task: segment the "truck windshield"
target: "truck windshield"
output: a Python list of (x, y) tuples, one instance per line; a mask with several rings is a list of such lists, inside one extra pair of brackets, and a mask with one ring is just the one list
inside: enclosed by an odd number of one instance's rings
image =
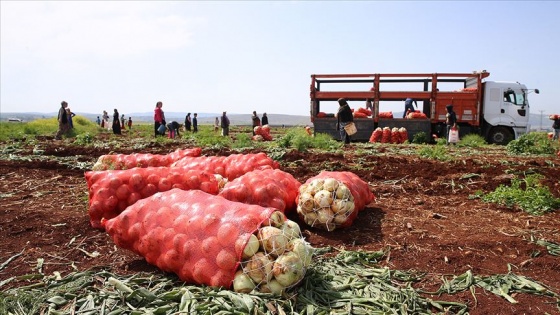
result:
[(520, 91), (517, 91), (509, 90), (505, 92), (504, 93), (504, 101), (507, 102), (517, 105), (521, 106), (526, 105), (525, 98), (525, 94)]

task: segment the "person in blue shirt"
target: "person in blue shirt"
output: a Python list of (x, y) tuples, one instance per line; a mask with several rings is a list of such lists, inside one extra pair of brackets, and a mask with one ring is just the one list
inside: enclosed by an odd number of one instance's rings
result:
[(405, 101), (405, 106), (403, 116), (403, 118), (405, 118), (409, 112), (413, 112), (415, 111), (413, 106), (413, 102), (417, 109), (417, 102), (411, 98), (407, 98)]

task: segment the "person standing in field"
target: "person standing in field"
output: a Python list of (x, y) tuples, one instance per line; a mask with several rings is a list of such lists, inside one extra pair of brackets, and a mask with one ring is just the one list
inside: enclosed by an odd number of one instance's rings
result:
[(123, 113), (121, 116), (121, 129), (125, 129), (125, 116)]
[(449, 144), (449, 139), (450, 129), (452, 128), (456, 128), (457, 126), (457, 119), (456, 114), (453, 109), (453, 105), (450, 104), (446, 106), (447, 113), (446, 114), (446, 144)]
[(553, 120), (553, 124), (552, 127), (554, 132), (553, 139), (554, 140), (559, 140), (560, 138), (560, 115), (556, 115)]
[(191, 117), (191, 113), (188, 113), (185, 118), (184, 127), (185, 125), (185, 131), (189, 131), (190, 133), (191, 129), (192, 121)]
[(99, 116), (97, 116), (96, 122), (99, 127), (101, 125), (101, 121)]
[(218, 131), (220, 127), (220, 122), (218, 117), (215, 118), (214, 127), (214, 132), (218, 132)]
[(115, 107), (114, 111), (112, 129), (114, 134), (116, 134), (120, 135), (121, 133), (121, 124), (118, 111)]
[(198, 131), (198, 130), (197, 113), (192, 114), (194, 115), (192, 121), (192, 123), (193, 133), (197, 133)]
[(226, 111), (224, 111), (222, 116), (220, 124), (222, 129), (222, 136), (229, 136), (229, 129), (230, 123), (229, 119), (226, 114)]
[(131, 117), (129, 117), (128, 122), (128, 129), (130, 130), (132, 127), (132, 121)]
[(161, 125), (164, 124), (164, 114), (162, 108), (162, 102), (158, 101), (154, 110), (154, 125), (155, 137), (162, 134), (158, 132), (158, 130)]
[(350, 144), (351, 140), (350, 135), (349, 136), (344, 127), (348, 124), (353, 122), (353, 115), (351, 109), (345, 98), (338, 99), (339, 107), (337, 114), (337, 128), (340, 132), (341, 138), (344, 142), (345, 146), (346, 145)]
[(255, 127), (260, 126), (261, 124), (260, 118), (258, 116), (256, 112), (257, 111), (253, 111), (252, 120), (252, 133), (254, 137), (255, 135)]
[(68, 130), (68, 117), (67, 113), (66, 108), (69, 104), (65, 101), (61, 101), (61, 106), (58, 112), (58, 118), (57, 116), (58, 124), (58, 130), (55, 136), (55, 139), (60, 140), (62, 139), (62, 135), (65, 134)]
[(269, 124), (267, 114), (268, 113), (264, 112), (262, 117), (262, 121), (261, 122), (262, 126), (267, 125)]
[(73, 118), (75, 115), (68, 106), (66, 109), (68, 121), (68, 127), (69, 129), (73, 129)]

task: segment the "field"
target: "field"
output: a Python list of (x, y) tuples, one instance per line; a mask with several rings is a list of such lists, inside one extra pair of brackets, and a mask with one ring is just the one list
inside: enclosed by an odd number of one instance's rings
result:
[[(351, 227), (330, 232), (309, 227), (293, 216), (289, 218), (300, 223), (304, 237), (314, 248), (327, 248), (319, 254), (328, 258), (345, 251), (383, 252), (382, 257), (371, 266), (421, 275), (409, 284), (426, 299), (465, 305), (469, 314), (557, 314), (560, 310), (560, 251), (560, 211), (554, 211), (537, 217), (514, 207), (489, 203), (473, 197), (477, 191), (487, 194), (494, 191), (501, 185), (510, 186), (513, 180), (533, 174), (542, 174), (541, 184), (549, 189), (555, 198), (560, 198), (560, 159), (554, 155), (510, 155), (504, 147), (486, 146), (475, 148), (456, 146), (441, 146), (443, 159), (423, 156), (419, 150), (426, 145), (406, 144), (402, 145), (355, 143), (348, 148), (331, 150), (255, 147), (235, 149), (219, 146), (203, 146), (203, 155), (227, 155), (233, 153), (253, 153), (263, 151), (277, 159), (281, 169), (291, 174), (302, 183), (323, 170), (352, 172), (368, 183), (377, 199), (362, 210)], [(33, 141), (3, 142), (0, 160), (0, 289), (4, 292), (23, 286), (46, 287), (45, 277), (57, 272), (63, 277), (73, 273), (91, 270), (103, 270), (122, 276), (143, 273), (166, 276), (134, 253), (117, 248), (107, 234), (89, 226), (87, 187), (84, 174), (103, 154), (135, 152), (165, 154), (177, 149), (197, 146), (191, 140), (159, 141), (135, 139), (130, 135), (98, 134), (90, 144), (77, 144), (73, 138), (57, 141), (48, 136), (36, 136)], [(508, 287), (503, 281), (497, 293), (472, 285), (463, 290), (450, 290), (446, 293), (434, 294), (441, 286), (468, 272), (480, 278), (496, 276), (515, 275), (543, 286), (536, 290), (527, 286)], [(379, 310), (378, 314), (405, 313), (398, 305), (392, 310)], [(454, 314), (460, 308), (448, 307), (447, 311), (431, 309), (435, 312)], [(282, 314), (269, 308), (260, 313)], [(352, 313), (340, 309), (337, 314)]]

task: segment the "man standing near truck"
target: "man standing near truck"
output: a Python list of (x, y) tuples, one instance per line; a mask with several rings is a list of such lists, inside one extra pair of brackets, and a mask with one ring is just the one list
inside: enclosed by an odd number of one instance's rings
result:
[(449, 136), (451, 128), (457, 128), (457, 119), (456, 114), (453, 109), (453, 105), (450, 104), (446, 106), (447, 111), (446, 118), (446, 143), (449, 144)]
[(337, 114), (337, 128), (340, 132), (341, 138), (344, 142), (345, 146), (346, 145), (350, 144), (351, 140), (350, 135), (349, 136), (344, 127), (349, 124), (353, 122), (353, 115), (349, 105), (345, 98), (338, 99), (339, 107)]

